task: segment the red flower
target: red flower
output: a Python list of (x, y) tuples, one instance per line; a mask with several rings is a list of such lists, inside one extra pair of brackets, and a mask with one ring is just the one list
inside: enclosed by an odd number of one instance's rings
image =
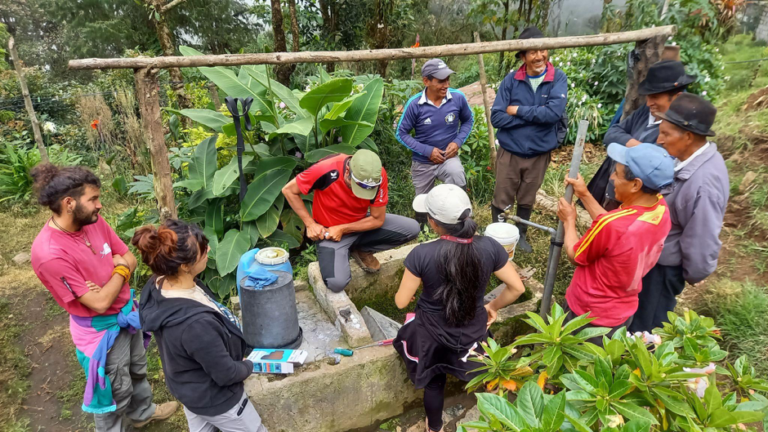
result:
[(416, 48), (420, 47), (420, 43), (418, 42), (415, 43), (415, 44), (410, 47), (411, 48)]
[(491, 171), (492, 170), (491, 166), (487, 166), (487, 171)]
[(95, 119), (91, 124), (91, 128), (96, 130), (97, 129), (100, 122), (98, 119)]

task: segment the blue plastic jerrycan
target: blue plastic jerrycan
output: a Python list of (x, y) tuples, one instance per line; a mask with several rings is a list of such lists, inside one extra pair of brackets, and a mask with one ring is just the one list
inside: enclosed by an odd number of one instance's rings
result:
[(273, 273), (278, 271), (293, 274), (292, 267), (289, 260), (289, 253), (284, 249), (276, 247), (270, 247), (262, 249), (255, 248), (242, 255), (239, 261), (236, 274), (236, 279), (238, 294), (240, 296), (241, 282), (251, 274), (257, 271), (257, 269), (262, 268)]

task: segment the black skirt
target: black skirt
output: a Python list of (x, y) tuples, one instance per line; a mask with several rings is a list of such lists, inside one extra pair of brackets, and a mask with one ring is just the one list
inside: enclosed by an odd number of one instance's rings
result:
[(415, 317), (407, 321), (399, 331), (392, 345), (404, 360), (409, 377), (417, 389), (423, 388), (438, 374), (449, 374), (463, 381), (469, 381), (480, 373), (473, 371), (483, 364), (471, 360), (470, 357), (485, 354), (480, 344), (492, 336), (486, 327), (487, 317), (484, 309), (479, 310), (471, 322), (460, 328), (452, 327), (446, 323), (441, 314), (430, 313), (417, 309)]

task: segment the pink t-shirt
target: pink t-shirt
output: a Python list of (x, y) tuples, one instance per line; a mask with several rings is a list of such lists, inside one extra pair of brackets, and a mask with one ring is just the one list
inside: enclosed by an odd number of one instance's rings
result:
[[(128, 252), (128, 248), (100, 215), (97, 222), (86, 226), (75, 236), (50, 227), (47, 222), (34, 241), (31, 250), (31, 261), (34, 271), (40, 280), (51, 293), (57, 303), (69, 313), (76, 316), (87, 317), (98, 316), (97, 312), (80, 303), (77, 299), (90, 291), (85, 282), (90, 281), (100, 286), (104, 285), (111, 279), (114, 266), (112, 255), (123, 255)], [(116, 299), (104, 315), (117, 313), (126, 304), (130, 297), (130, 289), (127, 282), (122, 288)], [(83, 232), (90, 241), (95, 254), (85, 243)]]

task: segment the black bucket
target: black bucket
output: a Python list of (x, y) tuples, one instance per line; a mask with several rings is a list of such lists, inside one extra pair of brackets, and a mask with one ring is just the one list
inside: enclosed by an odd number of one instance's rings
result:
[(292, 274), (275, 270), (274, 274), (278, 276), (278, 280), (261, 290), (256, 290), (243, 287), (240, 294), (242, 317), (243, 334), (248, 345), (254, 348), (287, 349), (294, 349), (299, 347), (303, 340), (302, 331), (299, 325), (295, 294)]

